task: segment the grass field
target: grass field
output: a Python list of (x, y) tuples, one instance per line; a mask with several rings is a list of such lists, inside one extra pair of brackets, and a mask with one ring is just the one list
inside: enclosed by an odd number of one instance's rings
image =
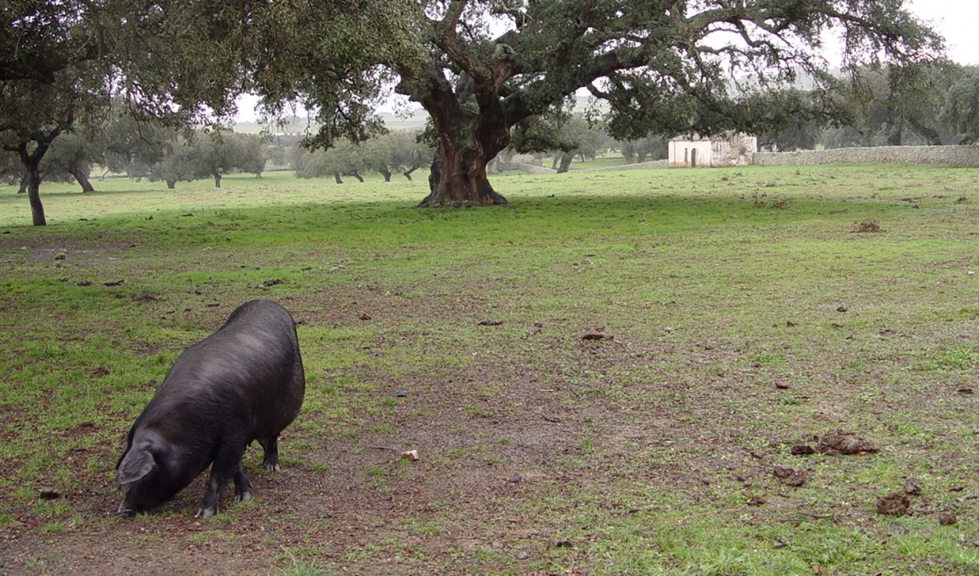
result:
[[(65, 184), (42, 187), (49, 226), (32, 228), (26, 198), (0, 189), (0, 574), (943, 574), (979, 574), (979, 340), (979, 169), (849, 165), (823, 167), (629, 171), (495, 177), (493, 183), (511, 204), (483, 209), (412, 209), (425, 195), (426, 182), (296, 180), (288, 173), (224, 178), (220, 191), (201, 181), (169, 191), (157, 184), (111, 179), (84, 196)], [(281, 440), (282, 472), (266, 473), (257, 448), (245, 454), (255, 499), (204, 521), (192, 517), (204, 488), (201, 479), (156, 513), (129, 519), (113, 516), (121, 496), (112, 470), (129, 427), (183, 348), (216, 330), (238, 304), (253, 298), (274, 298), (296, 317), (308, 382), (303, 411)], [(796, 454), (834, 430), (851, 431), (875, 444), (877, 452)], [(899, 505), (895, 516), (878, 512), (878, 500), (894, 492)], [(399, 457), (417, 449), (417, 462)]]

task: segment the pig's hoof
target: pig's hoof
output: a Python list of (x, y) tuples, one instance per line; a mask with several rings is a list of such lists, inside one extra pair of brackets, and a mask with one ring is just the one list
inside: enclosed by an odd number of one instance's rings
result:
[(235, 495), (234, 502), (237, 503), (243, 502), (247, 502), (251, 500), (251, 496), (250, 492), (246, 491)]
[(265, 462), (265, 467), (267, 471), (272, 472), (276, 472), (280, 471), (280, 467), (278, 463), (273, 463)]
[(201, 508), (195, 515), (196, 518), (201, 518), (206, 519), (211, 517), (215, 515), (216, 511), (214, 508)]

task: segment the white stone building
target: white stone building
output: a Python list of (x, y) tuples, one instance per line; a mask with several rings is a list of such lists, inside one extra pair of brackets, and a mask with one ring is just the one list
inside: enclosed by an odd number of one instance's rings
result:
[(757, 150), (757, 137), (739, 133), (708, 138), (695, 135), (674, 138), (668, 142), (668, 160), (670, 168), (685, 167), (711, 167), (744, 166), (752, 164), (752, 156)]

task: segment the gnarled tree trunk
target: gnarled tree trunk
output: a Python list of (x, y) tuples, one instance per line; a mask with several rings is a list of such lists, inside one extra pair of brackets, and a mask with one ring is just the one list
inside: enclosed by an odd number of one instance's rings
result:
[(508, 203), (507, 199), (496, 192), (487, 177), (486, 166), (510, 143), (510, 135), (503, 123), (483, 122), (482, 116), (480, 124), (491, 124), (481, 131), (478, 126), (472, 135), (467, 138), (456, 135), (455, 130), (460, 126), (440, 126), (436, 121), (436, 127), (439, 131), (439, 145), (435, 152), (435, 159), (432, 163), (432, 172), (428, 180), (430, 190), (428, 195), (418, 206), (490, 206)]
[(39, 190), (41, 181), (40, 166), (41, 161), (55, 138), (60, 134), (60, 128), (43, 135), (32, 135), (37, 144), (33, 151), (28, 152), (28, 141), (21, 141), (14, 150), (18, 153), (26, 172), (26, 187), (32, 214), (32, 223), (36, 226), (45, 226), (46, 222), (43, 205), (40, 198)]
[(573, 153), (569, 152), (564, 152), (560, 157), (560, 164), (557, 169), (557, 173), (565, 173), (569, 172), (570, 168), (573, 158)]
[(95, 190), (89, 179), (87, 174), (82, 170), (75, 169), (70, 172), (75, 179), (81, 187), (83, 193), (95, 192)]

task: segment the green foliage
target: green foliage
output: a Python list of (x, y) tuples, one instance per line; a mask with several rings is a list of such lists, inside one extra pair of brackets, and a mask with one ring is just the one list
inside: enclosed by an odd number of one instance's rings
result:
[(963, 144), (970, 144), (979, 141), (979, 69), (974, 67), (965, 70), (961, 76), (950, 88), (948, 92), (948, 103), (943, 114), (943, 118), (960, 133), (964, 135)]

